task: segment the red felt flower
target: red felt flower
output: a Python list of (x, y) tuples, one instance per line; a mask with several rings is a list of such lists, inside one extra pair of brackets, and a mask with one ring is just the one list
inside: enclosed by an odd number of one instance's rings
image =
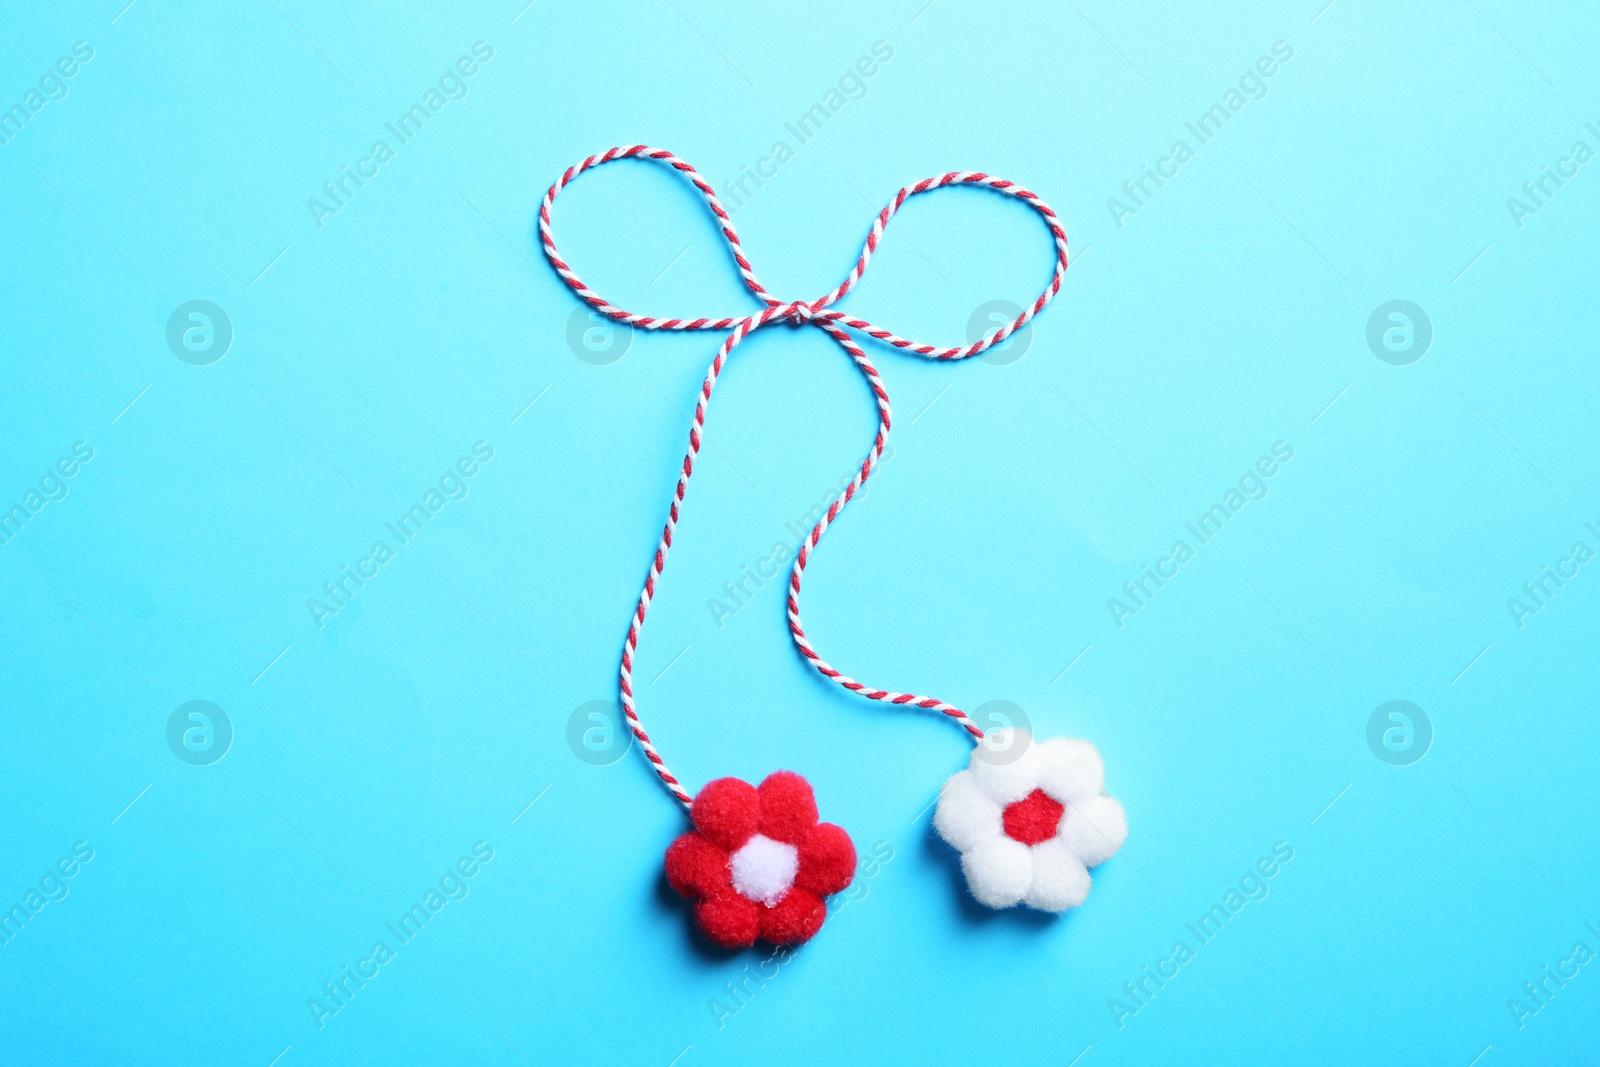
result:
[(692, 902), (695, 922), (708, 939), (725, 948), (747, 948), (758, 938), (779, 946), (805, 942), (821, 928), (826, 915), (825, 896), (844, 890), (853, 879), (857, 860), (853, 844), (843, 828), (819, 821), (811, 785), (796, 773), (779, 770), (754, 787), (734, 777), (710, 781), (695, 797), (689, 814), (695, 829), (678, 837), (666, 851), (665, 866), (669, 885)]

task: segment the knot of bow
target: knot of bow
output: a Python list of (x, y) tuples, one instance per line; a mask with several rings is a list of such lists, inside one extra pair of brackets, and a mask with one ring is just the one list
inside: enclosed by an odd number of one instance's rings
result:
[(817, 320), (819, 311), (810, 304), (802, 300), (781, 306), (785, 313), (783, 319), (795, 325), (805, 325)]

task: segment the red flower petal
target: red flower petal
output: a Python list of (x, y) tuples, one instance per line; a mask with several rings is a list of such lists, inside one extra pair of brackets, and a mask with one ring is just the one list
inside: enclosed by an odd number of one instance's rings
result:
[(811, 786), (802, 776), (790, 771), (778, 771), (768, 776), (757, 789), (761, 806), (760, 832), (770, 838), (798, 846), (818, 820), (818, 812)]
[(665, 860), (666, 875), (672, 888), (686, 898), (710, 897), (731, 889), (731, 877), (727, 855), (700, 834), (692, 831), (679, 836), (666, 851)]
[(811, 893), (824, 896), (842, 891), (851, 883), (856, 868), (857, 858), (853, 843), (847, 833), (840, 826), (822, 822), (812, 829), (799, 848), (799, 868), (794, 885)]
[(819, 931), (826, 917), (826, 904), (817, 894), (796, 885), (775, 905), (762, 911), (760, 917), (760, 936), (773, 945), (793, 945), (807, 941)]
[(708, 939), (721, 947), (732, 949), (749, 947), (754, 943), (762, 928), (761, 907), (732, 891), (728, 891), (697, 901), (694, 906), (694, 915), (697, 926)]
[(761, 816), (761, 805), (756, 789), (744, 781), (734, 778), (720, 778), (712, 781), (703, 787), (693, 800), (690, 814), (692, 822), (710, 842), (728, 853), (735, 851), (759, 830)]

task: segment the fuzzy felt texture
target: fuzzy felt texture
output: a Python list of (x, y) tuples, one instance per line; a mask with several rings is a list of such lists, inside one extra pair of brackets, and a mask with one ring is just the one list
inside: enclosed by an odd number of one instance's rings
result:
[(990, 732), (985, 745), (975, 750), (967, 768), (950, 777), (941, 792), (934, 822), (938, 833), (962, 854), (962, 866), (971, 894), (984, 905), (998, 909), (1024, 904), (1040, 910), (1058, 912), (1082, 904), (1091, 886), (1088, 869), (1110, 858), (1127, 838), (1127, 824), (1121, 804), (1103, 793), (1104, 766), (1095, 748), (1086, 741), (1056, 738), (1036, 742), (1024, 730), (1006, 728)]
[(1006, 836), (1029, 846), (1037, 845), (1055, 836), (1061, 819), (1065, 811), (1065, 806), (1047, 795), (1042, 789), (1036, 788), (1023, 800), (1007, 805), (1002, 814), (1002, 824)]
[(747, 898), (770, 907), (777, 903), (793, 884), (799, 867), (798, 850), (794, 845), (774, 840), (762, 834), (757, 834), (731, 855), (729, 863), (734, 889)]
[(810, 783), (795, 773), (780, 770), (756, 786), (728, 777), (708, 783), (694, 798), (689, 815), (695, 828), (677, 838), (665, 851), (666, 878), (674, 890), (692, 901), (695, 925), (715, 944), (730, 949), (748, 947), (759, 938), (775, 945), (799, 944), (816, 934), (826, 917), (825, 896), (844, 890), (854, 878), (857, 854), (847, 833), (836, 825), (820, 822)]

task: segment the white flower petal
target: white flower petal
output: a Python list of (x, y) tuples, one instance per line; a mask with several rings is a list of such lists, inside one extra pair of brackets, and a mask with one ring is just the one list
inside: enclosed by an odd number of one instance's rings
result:
[(1003, 835), (1002, 808), (980, 786), (972, 770), (962, 770), (948, 779), (941, 791), (933, 824), (941, 837), (959, 851), (965, 852)]
[(1022, 900), (1033, 880), (1034, 862), (1031, 850), (1021, 843), (1006, 837), (1000, 837), (963, 854), (962, 864), (971, 894), (981, 903), (991, 908), (1000, 909), (1013, 906)]
[(1034, 866), (1033, 879), (1023, 901), (1031, 907), (1045, 911), (1058, 912), (1081, 904), (1088, 894), (1091, 883), (1090, 875), (1084, 865), (1066, 844), (1056, 837), (1032, 848)]
[(989, 732), (974, 751), (968, 767), (986, 793), (1001, 805), (1020, 801), (1040, 785), (1037, 746), (1026, 731), (1011, 726)]
[(1063, 816), (1056, 841), (1061, 841), (1090, 868), (1110, 858), (1123, 844), (1127, 836), (1127, 824), (1123, 808), (1115, 799), (1102, 794), (1069, 803)]
[(1040, 788), (1055, 799), (1063, 803), (1100, 794), (1103, 788), (1104, 776), (1103, 761), (1094, 746), (1087, 741), (1076, 739), (1052, 738), (1035, 744)]

